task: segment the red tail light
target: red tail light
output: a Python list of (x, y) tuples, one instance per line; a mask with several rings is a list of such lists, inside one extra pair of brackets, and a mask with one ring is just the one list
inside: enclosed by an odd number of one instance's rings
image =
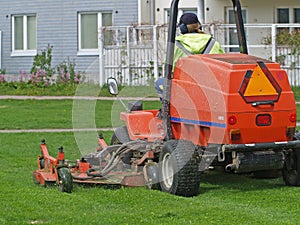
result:
[(228, 117), (228, 122), (231, 126), (232, 125), (236, 124), (237, 120), (236, 116), (232, 115)]
[(256, 120), (256, 125), (259, 126), (267, 126), (271, 125), (271, 115), (267, 114), (259, 114), (261, 115), (257, 115)]
[(290, 122), (294, 122), (292, 123), (296, 122), (297, 118), (297, 117), (296, 113), (291, 113), (289, 117)]

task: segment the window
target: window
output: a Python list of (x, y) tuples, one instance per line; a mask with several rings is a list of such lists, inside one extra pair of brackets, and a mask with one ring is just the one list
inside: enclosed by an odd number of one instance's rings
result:
[(277, 23), (300, 23), (300, 8), (277, 8)]
[[(282, 23), (286, 24), (293, 23), (300, 23), (300, 8), (289, 8), (285, 7), (287, 8), (277, 8), (276, 14), (277, 18), (276, 19), (277, 23)], [(291, 32), (295, 30), (297, 30), (300, 28), (295, 28), (281, 27), (283, 28), (278, 28), (278, 31), (281, 32)]]
[(289, 9), (287, 8), (279, 8), (281, 9), (277, 9), (277, 22), (280, 23), (289, 23)]
[(36, 16), (34, 15), (15, 15), (13, 16), (12, 17), (12, 55), (17, 56), (27, 56), (25, 55), (31, 56), (36, 54), (36, 44), (37, 40), (36, 35), (37, 37), (36, 26)]
[(300, 8), (294, 8), (294, 22), (296, 23), (300, 23)]
[[(232, 45), (239, 45), (237, 30), (236, 28), (229, 28), (226, 30), (227, 36), (226, 34), (227, 41), (226, 39), (227, 44)], [(233, 9), (229, 8), (227, 8), (227, 20), (229, 24), (236, 24), (235, 15), (235, 13)], [(244, 24), (247, 23), (247, 9), (242, 9), (242, 16)], [(239, 47), (232, 47), (228, 49), (227, 50), (227, 51), (232, 52), (238, 52), (240, 51)], [(245, 27), (245, 31), (247, 34), (247, 30)]]
[[(179, 21), (179, 19), (183, 13), (193, 13), (197, 15), (197, 8), (184, 9), (180, 8), (178, 10), (178, 17), (177, 21)], [(170, 9), (165, 9), (165, 15), (164, 22), (165, 24), (169, 23), (170, 11)]]
[[(79, 54), (90, 55), (97, 54), (98, 52), (98, 28), (104, 26), (112, 26), (112, 13), (96, 13), (92, 12), (94, 13), (80, 13), (78, 16), (78, 22), (79, 29), (78, 39), (79, 41), (78, 45), (79, 49)], [(108, 32), (104, 34), (104, 45), (108, 45), (111, 41), (112, 40), (111, 35), (112, 34)]]

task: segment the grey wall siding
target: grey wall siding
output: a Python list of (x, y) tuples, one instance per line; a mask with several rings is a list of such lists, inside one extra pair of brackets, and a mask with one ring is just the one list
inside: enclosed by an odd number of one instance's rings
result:
[(0, 29), (2, 32), (2, 68), (6, 70), (8, 74), (18, 74), (20, 70), (29, 72), (33, 61), (33, 57), (11, 57), (12, 46), (11, 29), (11, 16), (18, 14), (26, 14), (33, 13), (37, 15), (37, 51), (39, 53), (49, 45), (53, 46), (53, 66), (57, 65), (66, 59), (75, 60), (77, 70), (85, 71), (92, 70), (91, 68), (97, 69), (98, 65), (94, 65), (99, 59), (94, 56), (77, 56), (78, 42), (78, 13), (88, 11), (113, 11), (113, 25), (118, 26), (137, 24), (138, 20), (138, 0), (49, 0), (1, 0), (0, 3)]

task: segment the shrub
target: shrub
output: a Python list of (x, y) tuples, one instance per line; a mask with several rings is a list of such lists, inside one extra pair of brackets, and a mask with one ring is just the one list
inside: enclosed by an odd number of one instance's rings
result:
[(30, 73), (37, 74), (38, 72), (41, 73), (41, 71), (50, 77), (54, 74), (54, 71), (51, 65), (52, 61), (52, 52), (53, 46), (48, 45), (48, 46), (46, 49), (42, 50), (41, 54), (36, 54), (38, 55), (34, 56), (33, 65), (30, 71)]
[(57, 67), (57, 83), (65, 83), (76, 84), (81, 83), (83, 82), (85, 78), (83, 74), (82, 76), (82, 72), (77, 72), (75, 71), (75, 67), (76, 65), (74, 61), (72, 63), (68, 58), (68, 61), (64, 61), (60, 64)]

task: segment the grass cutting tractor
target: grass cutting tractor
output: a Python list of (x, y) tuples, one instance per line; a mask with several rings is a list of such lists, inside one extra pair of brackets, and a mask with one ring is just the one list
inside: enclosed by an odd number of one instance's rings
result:
[[(184, 196), (194, 196), (199, 193), (200, 179), (201, 172), (217, 166), (223, 167), (226, 172), (241, 173), (252, 173), (257, 177), (269, 177), (282, 175), (284, 181), (287, 185), (300, 186), (300, 143), (296, 129), (296, 108), (294, 96), (285, 71), (281, 69), (279, 64), (260, 58), (248, 55), (240, 4), (239, 0), (233, 0), (236, 18), (238, 35), (241, 53), (192, 55), (178, 59), (174, 72), (172, 72), (172, 67), (179, 0), (173, 0), (171, 7), (164, 81), (164, 89), (161, 112), (157, 110), (142, 110), (141, 104), (132, 104), (130, 110), (121, 113), (120, 117), (126, 125), (115, 130), (110, 145), (106, 144), (100, 134), (99, 139), (99, 149), (95, 152), (84, 156), (72, 165), (64, 159), (63, 149), (60, 147), (57, 159), (49, 156), (45, 141), (41, 145), (42, 153), (38, 159), (38, 168), (33, 175), (35, 183), (43, 185), (49, 182), (56, 182), (62, 191), (71, 193), (74, 182), (93, 184), (117, 184), (127, 186), (146, 186), (151, 189), (158, 189), (168, 193)], [(118, 91), (116, 79), (110, 78), (107, 83), (111, 93), (117, 95)]]

